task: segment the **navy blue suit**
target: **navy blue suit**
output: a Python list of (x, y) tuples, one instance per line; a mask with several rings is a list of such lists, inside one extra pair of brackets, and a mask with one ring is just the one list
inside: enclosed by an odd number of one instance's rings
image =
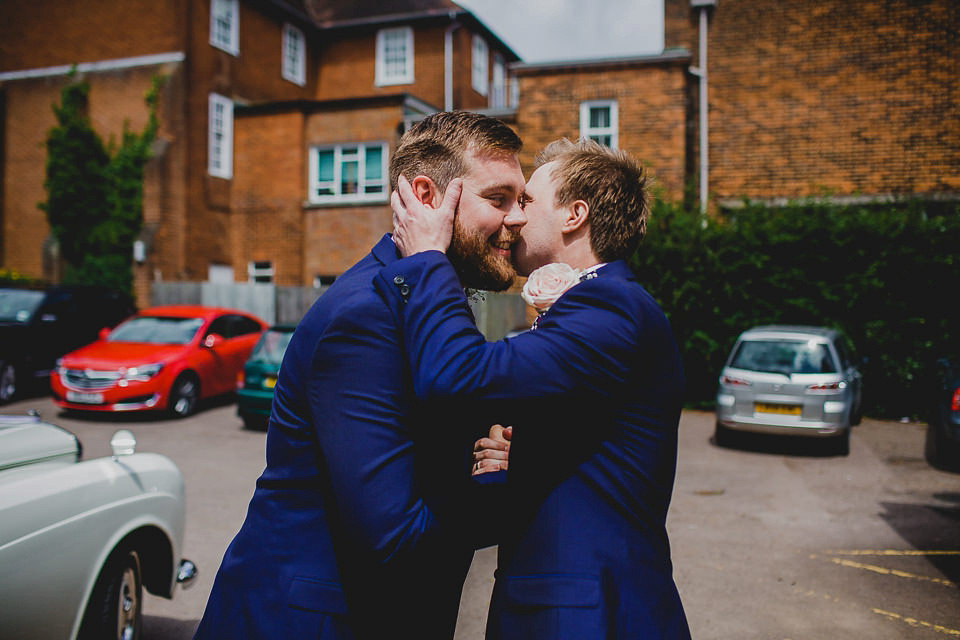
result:
[(377, 270), (399, 258), (392, 240), (386, 235), (364, 259), (340, 277), (306, 314), (293, 335), (280, 370), (267, 437), (266, 466), (250, 503), (245, 521), (226, 552), (195, 638), (327, 638), (340, 640), (390, 637), (453, 638), (463, 580), (472, 557), (474, 542), (462, 526), (463, 510), (470, 507), (470, 445), (487, 424), (472, 433), (462, 420), (456, 430), (441, 402), (426, 410), (415, 401), (395, 316), (372, 286)]
[(507, 483), (510, 498), (499, 550), (498, 571), (487, 627), (487, 639), (689, 638), (689, 631), (674, 580), (665, 523), (675, 475), (683, 376), (676, 344), (665, 315), (622, 261), (610, 263), (566, 292), (539, 321), (537, 329), (500, 342), (487, 343), (475, 328), (455, 274), (443, 253), (425, 252), (383, 267), (375, 285), (402, 318), (403, 340), (410, 360), (416, 397), (427, 402), (460, 398), (472, 406), (489, 406), (503, 424), (515, 425)]

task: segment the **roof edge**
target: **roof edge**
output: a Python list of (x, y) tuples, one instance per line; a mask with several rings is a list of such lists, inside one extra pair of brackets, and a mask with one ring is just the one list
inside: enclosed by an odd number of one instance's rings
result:
[(598, 58), (594, 59), (553, 61), (538, 63), (514, 63), (510, 65), (511, 70), (521, 73), (528, 72), (569, 70), (609, 66), (634, 66), (673, 63), (684, 63), (689, 62), (692, 56), (688, 50), (681, 48), (666, 50), (662, 53), (658, 54), (634, 56)]

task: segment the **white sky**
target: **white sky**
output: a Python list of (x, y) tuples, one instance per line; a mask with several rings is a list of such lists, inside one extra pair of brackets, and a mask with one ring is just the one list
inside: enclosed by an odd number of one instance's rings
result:
[(529, 63), (657, 54), (663, 51), (663, 0), (454, 0), (473, 13), (516, 52), (524, 61)]

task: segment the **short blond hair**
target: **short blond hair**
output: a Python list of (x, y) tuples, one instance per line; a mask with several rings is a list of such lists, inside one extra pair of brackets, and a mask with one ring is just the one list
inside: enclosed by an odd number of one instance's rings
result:
[(612, 149), (589, 139), (580, 139), (576, 143), (565, 138), (550, 143), (536, 157), (535, 167), (553, 162), (552, 175), (558, 183), (555, 206), (560, 207), (568, 206), (577, 200), (584, 200), (589, 205), (590, 246), (597, 258), (605, 262), (627, 258), (635, 252), (644, 237), (649, 213), (648, 176), (643, 166), (625, 151)]
[(396, 188), (398, 175), (403, 175), (410, 180), (419, 175), (424, 175), (432, 179), (442, 193), (450, 181), (467, 173), (466, 157), (468, 152), (518, 154), (522, 146), (521, 138), (508, 126), (499, 119), (477, 113), (464, 111), (437, 112), (415, 124), (403, 135), (390, 163), (390, 179), (392, 188)]

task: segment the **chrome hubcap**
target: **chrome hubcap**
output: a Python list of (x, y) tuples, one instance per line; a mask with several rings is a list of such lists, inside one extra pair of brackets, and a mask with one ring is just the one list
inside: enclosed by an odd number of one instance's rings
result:
[(137, 599), (136, 580), (136, 574), (133, 568), (127, 568), (123, 573), (120, 588), (117, 614), (118, 618), (117, 637), (123, 640), (133, 640), (135, 632), (136, 617), (139, 606)]

